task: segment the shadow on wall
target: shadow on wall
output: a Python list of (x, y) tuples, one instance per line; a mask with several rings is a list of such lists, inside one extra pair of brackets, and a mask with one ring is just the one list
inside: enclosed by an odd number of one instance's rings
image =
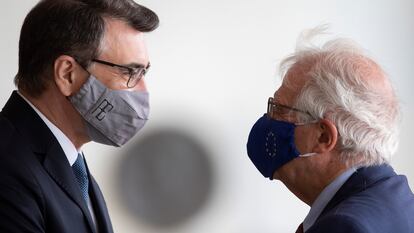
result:
[(124, 204), (134, 216), (143, 222), (156, 228), (162, 228), (166, 229), (180, 225), (188, 220), (199, 211), (202, 210), (212, 193), (214, 185), (213, 168), (210, 155), (200, 142), (185, 133), (175, 129), (159, 129), (147, 134), (138, 141), (122, 156), (120, 166), (119, 174), (120, 194)]

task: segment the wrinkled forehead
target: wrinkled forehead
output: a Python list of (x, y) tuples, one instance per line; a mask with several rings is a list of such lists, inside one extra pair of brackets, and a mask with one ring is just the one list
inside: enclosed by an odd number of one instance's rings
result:
[(306, 74), (310, 69), (311, 65), (304, 64), (302, 65), (298, 63), (294, 65), (287, 71), (285, 75), (282, 79), (282, 83), (278, 90), (275, 91), (274, 97), (276, 101), (282, 104), (293, 105), (301, 92), (302, 89), (308, 80)]

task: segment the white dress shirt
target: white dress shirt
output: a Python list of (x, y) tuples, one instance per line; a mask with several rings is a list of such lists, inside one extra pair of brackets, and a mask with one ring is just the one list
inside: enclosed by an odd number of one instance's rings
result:
[(344, 172), (340, 175), (326, 187), (324, 189), (319, 195), (316, 199), (312, 205), (310, 210), (303, 223), (303, 229), (305, 233), (308, 229), (310, 229), (331, 199), (332, 199), (337, 192), (356, 170), (356, 168), (350, 168)]

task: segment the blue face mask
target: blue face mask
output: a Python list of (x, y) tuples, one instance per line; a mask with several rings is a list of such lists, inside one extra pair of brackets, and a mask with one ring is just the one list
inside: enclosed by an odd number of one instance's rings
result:
[(288, 122), (271, 119), (265, 114), (255, 123), (250, 132), (247, 144), (247, 152), (250, 159), (263, 176), (267, 178), (273, 179), (273, 173), (279, 168), (290, 161), (298, 157), (304, 157), (313, 155), (315, 153), (312, 153), (301, 155), (297, 149), (294, 142), (294, 132), (296, 125)]

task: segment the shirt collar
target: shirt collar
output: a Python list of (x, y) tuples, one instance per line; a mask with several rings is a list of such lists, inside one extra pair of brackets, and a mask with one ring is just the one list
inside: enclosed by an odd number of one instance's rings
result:
[(52, 132), (59, 143), (62, 149), (65, 154), (70, 165), (71, 166), (74, 164), (77, 158), (79, 153), (82, 154), (81, 150), (78, 151), (76, 148), (67, 136), (57, 127), (51, 122), (27, 99), (18, 91), (17, 92), (34, 110), (40, 117)]
[(350, 168), (344, 172), (340, 175), (326, 187), (324, 189), (319, 195), (316, 199), (312, 205), (310, 210), (303, 223), (303, 228), (305, 233), (313, 225), (328, 203), (342, 186), (356, 170), (356, 168)]

